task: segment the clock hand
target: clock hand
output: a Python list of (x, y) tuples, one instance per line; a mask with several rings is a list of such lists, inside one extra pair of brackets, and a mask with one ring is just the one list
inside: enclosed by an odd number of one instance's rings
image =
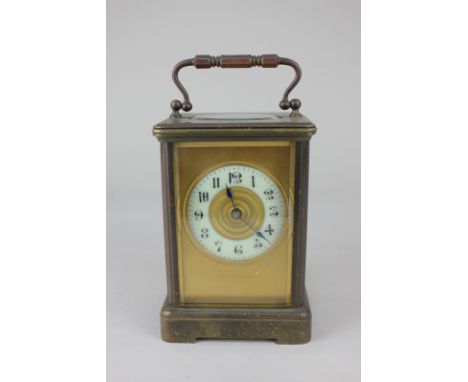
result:
[(227, 186), (227, 183), (226, 186), (226, 196), (230, 199), (232, 204), (234, 208), (237, 208), (234, 201), (233, 196), (231, 189)]
[(232, 199), (233, 195), (232, 196), (232, 191), (230, 189), (227, 185), (227, 183), (225, 184), (226, 190), (226, 194), (229, 199)]
[(256, 236), (261, 238), (265, 240), (270, 244), (272, 243), (265, 237), (261, 231), (256, 231), (242, 216), (238, 218), (240, 219), (240, 220), (254, 232), (255, 232)]
[(265, 240), (270, 244), (272, 243), (264, 236), (262, 232), (258, 231), (257, 230), (256, 235), (259, 237)]
[[(238, 218), (247, 226), (254, 232), (255, 232), (256, 236), (261, 238), (265, 240), (270, 244), (272, 243), (264, 236), (262, 232), (258, 231), (255, 230), (242, 216), (243, 215), (240, 215), (236, 218)], [(226, 191), (226, 195), (231, 201), (233, 205), (233, 207), (237, 209), (237, 208), (234, 201), (233, 194), (230, 188), (225, 183)]]

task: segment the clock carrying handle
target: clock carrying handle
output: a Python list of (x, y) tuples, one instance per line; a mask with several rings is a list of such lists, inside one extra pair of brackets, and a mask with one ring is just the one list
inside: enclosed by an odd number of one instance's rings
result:
[(198, 55), (191, 59), (183, 60), (176, 64), (171, 75), (176, 86), (183, 95), (183, 102), (176, 100), (171, 101), (172, 117), (180, 117), (180, 109), (187, 112), (193, 108), (187, 91), (179, 79), (179, 71), (183, 68), (189, 66), (193, 66), (197, 69), (208, 69), (213, 67), (230, 68), (249, 68), (258, 66), (264, 68), (275, 68), (281, 65), (291, 66), (295, 71), (295, 76), (291, 84), (287, 87), (279, 104), (279, 107), (284, 110), (292, 109), (291, 116), (299, 115), (299, 109), (302, 102), (298, 99), (288, 99), (290, 93), (300, 81), (302, 73), (300, 66), (294, 60), (273, 54), (266, 54), (261, 56), (245, 55), (224, 55), (218, 56), (202, 55)]

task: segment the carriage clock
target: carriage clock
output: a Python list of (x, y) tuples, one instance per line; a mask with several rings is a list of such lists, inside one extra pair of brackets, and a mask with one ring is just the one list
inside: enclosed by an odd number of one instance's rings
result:
[[(168, 294), (161, 311), (162, 338), (169, 342), (192, 342), (204, 338), (271, 339), (280, 344), (292, 344), (309, 342), (311, 333), (311, 315), (304, 284), (307, 222), (309, 140), (316, 130), (315, 125), (300, 113), (301, 102), (297, 99), (288, 100), (289, 94), (301, 79), (301, 68), (291, 59), (268, 54), (259, 56), (244, 55), (224, 56), (198, 55), (192, 59), (183, 60), (174, 67), (173, 80), (183, 96), (183, 101), (175, 100), (171, 103), (172, 113), (170, 117), (153, 127), (153, 133), (161, 143), (162, 181), (167, 282)], [(246, 114), (184, 113), (193, 109), (188, 93), (179, 80), (179, 70), (190, 65), (200, 70), (214, 67), (229, 68), (274, 68), (285, 64), (295, 70), (295, 78), (286, 90), (279, 104), (280, 108), (291, 112)]]

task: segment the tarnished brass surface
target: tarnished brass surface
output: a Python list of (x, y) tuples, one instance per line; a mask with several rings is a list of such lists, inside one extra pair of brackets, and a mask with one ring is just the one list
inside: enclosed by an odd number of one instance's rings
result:
[(236, 113), (234, 118), (230, 113), (212, 113), (198, 114), (186, 113), (182, 118), (169, 118), (159, 123), (153, 127), (153, 134), (161, 141), (169, 141), (173, 142), (182, 141), (186, 142), (199, 140), (214, 141), (246, 138), (252, 140), (308, 140), (316, 131), (315, 125), (303, 115), (293, 117), (284, 113)]
[(309, 342), (311, 337), (311, 314), (307, 298), (303, 306), (292, 308), (240, 308), (236, 309), (222, 308), (183, 308), (171, 306), (166, 301), (161, 310), (161, 327), (162, 339), (167, 342), (193, 343), (200, 339), (240, 339), (273, 340), (278, 344), (301, 344)]
[[(239, 113), (221, 116), (209, 114), (200, 115), (187, 113), (181, 118), (170, 118), (156, 125), (152, 132), (161, 142), (161, 159), (167, 283), (167, 299), (161, 311), (161, 329), (163, 339), (169, 342), (194, 342), (198, 338), (224, 338), (273, 339), (283, 344), (302, 343), (310, 340), (311, 318), (305, 291), (305, 261), (306, 255), (309, 143), (310, 138), (316, 131), (315, 125), (304, 116), (289, 116), (282, 113), (268, 113), (256, 115)], [(181, 236), (180, 232), (185, 229), (180, 219), (182, 208), (181, 192), (190, 185), (196, 173), (190, 174), (192, 161), (182, 170), (186, 184), (180, 184), (175, 177), (175, 169), (179, 167), (178, 156), (174, 153), (182, 146), (205, 149), (207, 165), (216, 165), (219, 161), (232, 159), (223, 147), (228, 145), (232, 148), (245, 147), (246, 157), (238, 160), (256, 161), (256, 157), (263, 159), (263, 152), (252, 149), (260, 143), (266, 146), (284, 144), (291, 147), (291, 160), (281, 162), (288, 179), (281, 175), (279, 182), (288, 194), (286, 199), (294, 201), (290, 210), (288, 235), (287, 246), (278, 248), (284, 262), (279, 264), (288, 273), (286, 278), (273, 279), (270, 289), (276, 295), (281, 291), (282, 300), (271, 305), (265, 304), (265, 298), (260, 303), (247, 293), (245, 300), (240, 293), (235, 304), (220, 291), (215, 300), (222, 303), (210, 303), (210, 299), (194, 304), (187, 300), (185, 278), (186, 267), (191, 268), (190, 262), (181, 263), (180, 250), (187, 243), (188, 235)], [(222, 260), (199, 255), (192, 257), (195, 267), (193, 277), (202, 280), (205, 275), (205, 264), (221, 264)], [(243, 269), (239, 269), (237, 280), (243, 283), (246, 275), (256, 270), (249, 259)], [(219, 280), (226, 276), (220, 267)], [(286, 289), (273, 290), (279, 286)], [(262, 260), (269, 257), (261, 255)], [(279, 151), (284, 149), (279, 145)]]
[(162, 129), (154, 126), (153, 131), (154, 136), (160, 140), (183, 141), (200, 138), (201, 134), (212, 136), (204, 139), (209, 140), (219, 140), (220, 138), (239, 137), (243, 138), (247, 137), (263, 139), (274, 139), (276, 136), (279, 139), (289, 139), (309, 138), (316, 132), (316, 128), (279, 128), (269, 129), (265, 128), (259, 129), (252, 129), (246, 132), (246, 130), (241, 128), (237, 129), (219, 129), (215, 132), (210, 129), (198, 129), (198, 131), (194, 131), (190, 129), (179, 128), (175, 129)]

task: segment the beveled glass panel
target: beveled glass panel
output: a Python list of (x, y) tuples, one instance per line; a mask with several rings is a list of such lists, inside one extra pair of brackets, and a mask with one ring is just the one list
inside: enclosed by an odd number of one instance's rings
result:
[(295, 144), (289, 141), (223, 141), (217, 142), (190, 142), (176, 143), (174, 153), (174, 170), (180, 301), (184, 305), (235, 305), (288, 306), (291, 300), (291, 281)]

